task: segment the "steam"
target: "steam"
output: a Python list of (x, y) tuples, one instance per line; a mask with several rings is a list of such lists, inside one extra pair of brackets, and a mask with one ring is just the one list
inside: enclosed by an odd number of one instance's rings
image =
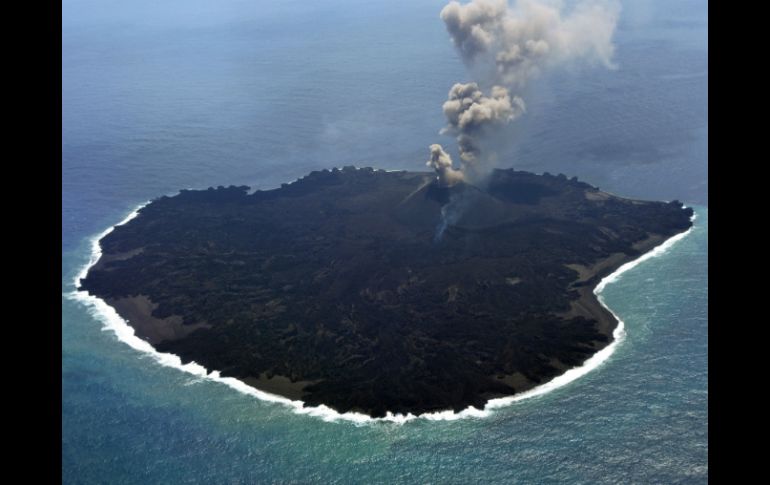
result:
[[(448, 124), (441, 132), (455, 135), (462, 160), (461, 171), (466, 175), (482, 175), (493, 155), (483, 151), (484, 140), (526, 112), (522, 97), (511, 95), (511, 90), (520, 90), (545, 69), (578, 63), (615, 68), (611, 60), (615, 50), (612, 41), (620, 10), (616, 0), (579, 0), (567, 14), (563, 2), (543, 0), (518, 0), (510, 7), (506, 0), (473, 0), (465, 5), (453, 0), (443, 8), (440, 15), (457, 50), (466, 66), (482, 73), (486, 85), (491, 86), (487, 96), (476, 82), (453, 85), (443, 109)], [(455, 176), (449, 157), (441, 150), (450, 164), (433, 164), (434, 169), (446, 172), (450, 168), (454, 182), (463, 179)], [(438, 173), (439, 178), (450, 183), (450, 178)]]
[(441, 216), (434, 235), (434, 243), (441, 243), (444, 233), (449, 226), (457, 223), (465, 211), (469, 202), (468, 198), (462, 193), (451, 192), (449, 198), (449, 202), (442, 206), (440, 213)]

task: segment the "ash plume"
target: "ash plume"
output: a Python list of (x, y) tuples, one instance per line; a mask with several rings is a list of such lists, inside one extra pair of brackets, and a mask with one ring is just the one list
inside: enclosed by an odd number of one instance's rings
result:
[(453, 168), (453, 163), (449, 154), (445, 152), (440, 144), (433, 144), (429, 146), (431, 157), (426, 164), (436, 171), (438, 180), (441, 185), (450, 186), (464, 179), (463, 171)]
[[(473, 0), (466, 4), (450, 1), (439, 13), (453, 42), (465, 65), (482, 74), (483, 86), (490, 87), (488, 96), (476, 82), (453, 85), (443, 109), (448, 125), (440, 132), (455, 135), (463, 163), (461, 169), (467, 179), (483, 175), (494, 155), (483, 151), (484, 141), (498, 133), (500, 129), (525, 113), (525, 104), (521, 97), (510, 94), (512, 90), (520, 90), (545, 69), (573, 63), (599, 64), (611, 69), (614, 50), (612, 41), (619, 14), (619, 4), (614, 0), (578, 0), (568, 12), (563, 3), (544, 0), (518, 0), (511, 6), (504, 0)], [(432, 165), (437, 171), (441, 165)]]
[(488, 50), (495, 41), (493, 29), (507, 13), (508, 7), (505, 0), (475, 0), (463, 6), (458, 1), (452, 1), (442, 9), (440, 15), (454, 43), (464, 60), (472, 61), (478, 55)]
[(508, 123), (525, 112), (525, 106), (523, 100), (515, 95), (512, 99), (507, 88), (500, 86), (493, 86), (489, 97), (481, 91), (476, 83), (461, 84), (457, 83), (450, 89), (448, 99), (443, 105), (443, 112), (449, 124), (441, 132), (456, 134), (461, 157), (465, 168), (471, 167), (479, 161), (482, 150), (478, 139), (495, 128)]
[(544, 68), (575, 61), (598, 64), (613, 68), (612, 59), (614, 51), (612, 40), (619, 14), (619, 6), (616, 2), (589, 0), (580, 1), (565, 16), (563, 4), (538, 0), (519, 0), (510, 8), (505, 0), (473, 0), (465, 6), (454, 0), (442, 9), (440, 16), (444, 22), (454, 44), (466, 65), (473, 66), (480, 64), (493, 68), (491, 76), (496, 83), (516, 88), (522, 87)]

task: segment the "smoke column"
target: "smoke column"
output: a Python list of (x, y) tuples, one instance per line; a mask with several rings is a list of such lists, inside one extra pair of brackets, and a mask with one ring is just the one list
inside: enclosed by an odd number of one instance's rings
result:
[(525, 112), (525, 106), (523, 100), (518, 97), (511, 98), (507, 88), (493, 85), (490, 96), (484, 95), (476, 83), (461, 84), (457, 83), (451, 88), (448, 99), (443, 105), (443, 112), (449, 124), (441, 132), (456, 134), (462, 160), (470, 166), (478, 161), (482, 151), (477, 139), (498, 127), (506, 124)]
[(452, 168), (452, 160), (449, 154), (447, 154), (439, 144), (432, 144), (429, 148), (431, 153), (431, 157), (426, 164), (436, 171), (439, 179), (446, 185), (452, 185), (464, 179), (463, 173), (459, 170)]
[(431, 145), (432, 159), (435, 147), (449, 159), (450, 165), (433, 165), (442, 184), (451, 185), (462, 179), (479, 177), (489, 170), (490, 155), (484, 152), (484, 139), (498, 133), (504, 126), (525, 113), (525, 104), (521, 97), (510, 94), (512, 90), (520, 90), (544, 70), (560, 66), (579, 63), (614, 68), (612, 61), (614, 50), (612, 39), (617, 23), (620, 7), (615, 0), (577, 0), (568, 10), (563, 2), (542, 0), (518, 0), (511, 6), (504, 0), (473, 0), (465, 5), (453, 0), (443, 8), (440, 15), (455, 47), (467, 67), (483, 74), (485, 85), (490, 86), (487, 95), (476, 82), (453, 85), (442, 108), (448, 124), (441, 132), (455, 135), (463, 163), (460, 169), (462, 177), (458, 177), (451, 165), (451, 161), (439, 145)]

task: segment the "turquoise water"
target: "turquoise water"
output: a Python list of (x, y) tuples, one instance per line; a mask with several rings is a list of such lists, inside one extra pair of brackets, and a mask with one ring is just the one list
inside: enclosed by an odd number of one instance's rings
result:
[[(378, 423), (360, 426), (298, 415), (282, 405), (262, 402), (223, 385), (162, 366), (116, 339), (82, 304), (62, 296), (62, 483), (705, 483), (707, 478), (708, 438), (708, 355), (707, 56), (705, 2), (632, 2), (626, 4), (617, 36), (617, 71), (588, 71), (542, 79), (528, 94), (529, 113), (513, 127), (511, 152), (500, 154), (504, 165), (536, 171), (563, 171), (618, 194), (653, 199), (680, 199), (697, 208), (695, 229), (663, 255), (640, 264), (603, 290), (604, 301), (625, 321), (627, 335), (611, 358), (597, 369), (565, 387), (493, 412), (488, 418), (443, 422)], [(73, 278), (90, 257), (90, 238), (119, 221), (139, 203), (185, 187), (237, 184), (271, 188), (318, 168), (351, 164), (420, 169), (430, 143), (452, 141), (436, 134), (443, 123), (440, 107), (451, 84), (467, 78), (437, 17), (444, 1), (284, 2), (235, 1), (133, 2), (67, 0), (63, 3), (62, 274), (65, 293), (71, 291)]]
[(644, 262), (605, 288), (603, 295), (608, 305), (625, 321), (627, 336), (607, 362), (582, 378), (556, 391), (494, 411), (490, 417), (447, 422), (412, 421), (405, 424), (378, 423), (359, 426), (293, 414), (288, 408), (242, 395), (220, 383), (199, 380), (172, 368), (163, 367), (117, 340), (76, 303), (63, 298), (65, 333), (63, 368), (63, 468), (65, 483), (247, 483), (251, 482), (326, 483), (471, 483), (497, 481), (529, 483), (703, 483), (707, 472), (707, 298), (708, 210), (699, 206), (695, 229), (663, 255)]

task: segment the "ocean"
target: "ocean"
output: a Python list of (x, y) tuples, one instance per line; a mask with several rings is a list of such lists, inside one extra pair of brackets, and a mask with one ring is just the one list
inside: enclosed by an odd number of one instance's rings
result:
[(441, 142), (456, 154), (452, 138), (437, 134), (444, 123), (441, 106), (452, 83), (472, 80), (453, 49), (438, 14), (445, 2), (369, 1), (287, 2), (235, 1), (101, 2), (65, 0), (62, 5), (62, 483), (703, 483), (707, 481), (708, 437), (708, 196), (707, 142), (708, 128), (707, 2), (625, 1), (617, 34), (616, 70), (595, 68), (545, 75), (526, 90), (527, 114), (511, 125), (510, 142), (500, 154), (500, 166), (540, 172), (565, 173), (622, 196), (681, 201), (697, 209), (694, 229), (662, 254), (646, 260), (604, 287), (603, 302), (624, 322), (625, 335), (609, 358), (585, 375), (550, 392), (460, 420), (359, 423), (300, 414), (284, 404), (263, 401), (222, 384), (165, 366), (121, 341), (89, 307), (71, 296), (74, 278), (90, 260), (92, 239), (148, 200), (183, 189), (235, 184), (269, 189), (314, 170), (346, 165), (421, 170), (431, 143)]

